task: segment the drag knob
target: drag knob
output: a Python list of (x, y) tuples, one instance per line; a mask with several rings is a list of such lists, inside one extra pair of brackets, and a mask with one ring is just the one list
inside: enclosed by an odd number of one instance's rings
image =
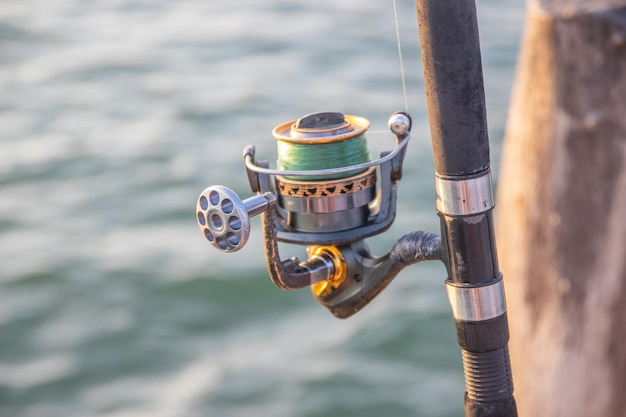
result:
[(202, 192), (198, 199), (197, 206), (197, 219), (201, 232), (212, 245), (223, 252), (233, 252), (242, 248), (247, 242), (250, 232), (250, 218), (267, 210), (270, 204), (270, 198), (265, 195), (258, 195), (242, 201), (236, 193), (227, 187), (217, 185), (209, 187)]

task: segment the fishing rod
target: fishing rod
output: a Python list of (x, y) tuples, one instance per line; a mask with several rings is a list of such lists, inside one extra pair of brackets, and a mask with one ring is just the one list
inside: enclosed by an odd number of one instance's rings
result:
[(492, 214), (494, 206), (490, 168), (490, 155), (476, 6), (474, 0), (416, 0), (422, 59), (436, 174), (437, 209), (441, 225), (443, 261), (447, 269), (446, 287), (456, 327), (458, 344), (461, 348), (466, 384), (465, 411), (466, 417), (517, 417), (508, 349), (509, 332), (502, 276), (498, 266)]
[[(370, 161), (366, 137), (370, 122), (363, 117), (333, 112), (317, 112), (277, 125), (272, 132), (277, 144), (278, 161), (275, 169), (265, 160), (257, 160), (254, 146), (250, 145), (243, 150), (243, 162), (253, 196), (243, 201), (233, 190), (221, 185), (210, 186), (200, 194), (196, 207), (197, 223), (204, 238), (221, 252), (235, 252), (244, 247), (250, 234), (250, 218), (261, 215), (266, 266), (272, 282), (281, 289), (292, 290), (310, 287), (314, 298), (337, 318), (345, 319), (357, 313), (381, 293), (405, 267), (427, 260), (441, 260), (447, 268), (446, 286), (461, 349), (466, 382), (465, 417), (516, 417), (516, 413), (508, 351), (508, 326), (502, 278), (498, 268), (492, 218), (493, 200), (480, 51), (474, 1), (463, 0), (416, 0), (436, 173), (436, 205), (441, 225), (441, 235), (417, 230), (400, 237), (385, 256), (376, 256), (371, 253), (365, 240), (385, 232), (392, 224), (396, 216), (397, 182), (401, 180), (404, 158), (411, 135), (412, 119), (406, 112), (392, 113), (388, 125), (396, 146)], [(307, 259), (282, 258), (277, 242), (305, 246)]]

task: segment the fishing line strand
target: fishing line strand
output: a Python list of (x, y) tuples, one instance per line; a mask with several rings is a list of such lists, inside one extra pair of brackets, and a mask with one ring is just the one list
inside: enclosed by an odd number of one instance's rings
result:
[(399, 59), (402, 84), (405, 106), (405, 111), (407, 114), (409, 113), (408, 108), (408, 99), (406, 85), (404, 68), (400, 36), (399, 23), (398, 15), (397, 10), (396, 0), (392, 0), (393, 6), (395, 25), (397, 42)]
[[(299, 144), (281, 141), (277, 142), (278, 159), (277, 163), (280, 170), (291, 171), (306, 171), (335, 168), (357, 165), (370, 161), (369, 152), (365, 135), (358, 135), (360, 136), (345, 140), (327, 143), (313, 144)], [(314, 176), (308, 177), (308, 180), (344, 178), (347, 174)]]

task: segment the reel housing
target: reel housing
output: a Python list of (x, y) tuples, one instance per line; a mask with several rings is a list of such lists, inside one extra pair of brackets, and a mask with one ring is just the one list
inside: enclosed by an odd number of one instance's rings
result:
[[(390, 253), (381, 257), (371, 255), (364, 239), (383, 232), (392, 225), (396, 211), (396, 182), (402, 178), (402, 164), (410, 135), (411, 119), (406, 113), (394, 113), (389, 120), (389, 127), (397, 140), (393, 151), (382, 153), (378, 159), (370, 161), (364, 135), (369, 127), (367, 119), (334, 112), (318, 112), (279, 125), (272, 131), (278, 146), (278, 169), (271, 169), (267, 161), (256, 161), (254, 146), (244, 148), (243, 158), (251, 190), (258, 195), (243, 201), (228, 188), (221, 186), (208, 187), (199, 197), (196, 209), (199, 228), (207, 240), (218, 249), (225, 252), (237, 251), (246, 244), (250, 231), (250, 217), (262, 213), (264, 241), (267, 267), (272, 281), (281, 288), (291, 290), (311, 286), (314, 297), (337, 317), (346, 318), (358, 311), (386, 287), (403, 267), (423, 260), (438, 258), (440, 238), (434, 234), (418, 232), (407, 235), (398, 241)], [(301, 262), (295, 257), (281, 261), (277, 241), (307, 246), (307, 261)]]

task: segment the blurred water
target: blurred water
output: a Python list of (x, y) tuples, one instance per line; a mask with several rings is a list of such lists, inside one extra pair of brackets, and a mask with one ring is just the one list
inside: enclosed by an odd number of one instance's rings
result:
[[(352, 319), (340, 322), (313, 301), (307, 290), (286, 293), (272, 286), (265, 271), (258, 220), (254, 220), (251, 240), (241, 252), (224, 256), (205, 244), (195, 225), (194, 209), (196, 196), (209, 184), (222, 183), (249, 196), (240, 153), (246, 144), (256, 144), (257, 154), (271, 160), (275, 152), (270, 130), (278, 124), (315, 110), (337, 110), (370, 118), (373, 131), (384, 130), (389, 114), (404, 108), (391, 1), (299, 1), (103, 0), (5, 0), (0, 6), (0, 359), (0, 416), (310, 416), (462, 416), (463, 375), (454, 330), (443, 286), (444, 268), (434, 262), (406, 269), (378, 299)], [(389, 232), (368, 242), (381, 255), (407, 230), (439, 230), (434, 205), (432, 154), (429, 143), (414, 3), (397, 2), (414, 137), (408, 151), (396, 222)], [(484, 0), (478, 2), (493, 159), (496, 170), (523, 16), (522, 1)], [(389, 148), (394, 140), (387, 134), (369, 134), (372, 155)], [(282, 252), (290, 257), (302, 249), (286, 246)]]

